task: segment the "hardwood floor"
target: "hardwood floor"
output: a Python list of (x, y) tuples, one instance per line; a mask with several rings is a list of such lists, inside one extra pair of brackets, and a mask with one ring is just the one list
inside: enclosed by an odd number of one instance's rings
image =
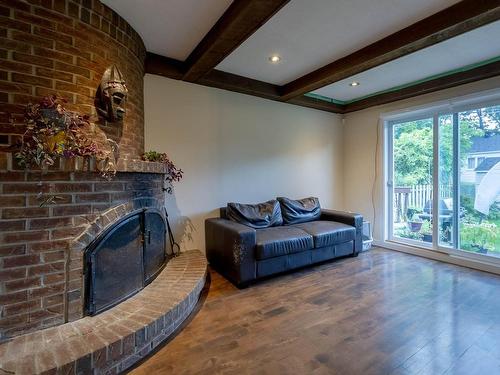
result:
[(500, 374), (500, 277), (490, 274), (388, 250), (374, 249), (355, 258), (350, 258), (310, 268), (262, 282), (243, 290), (238, 290), (216, 273), (212, 272), (212, 281), (207, 299), (199, 312), (180, 334), (151, 357), (133, 370), (131, 374), (343, 374)]

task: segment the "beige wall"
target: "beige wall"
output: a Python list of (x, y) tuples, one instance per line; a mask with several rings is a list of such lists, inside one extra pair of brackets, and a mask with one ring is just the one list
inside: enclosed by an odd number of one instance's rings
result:
[(182, 248), (195, 248), (204, 249), (204, 218), (218, 215), (216, 209), (230, 201), (253, 203), (267, 200), (282, 195), (294, 198), (317, 196), (324, 207), (342, 208), (343, 199), (343, 179), (343, 129), (340, 116), (324, 112), (168, 79), (152, 75), (145, 75), (145, 149), (166, 152), (185, 173), (184, 179), (175, 186), (175, 194), (167, 198), (167, 207), (175, 227), (174, 232), (182, 241)]
[[(375, 172), (375, 165), (377, 125), (382, 114), (433, 103), (500, 87), (500, 77), (482, 81), (418, 97), (368, 109), (345, 115), (344, 138), (344, 174), (343, 178), (344, 186), (344, 207), (349, 210), (355, 211), (360, 213), (373, 223), (372, 188)], [(379, 240), (383, 238), (384, 230), (383, 226), (384, 216), (383, 198), (384, 184), (384, 164), (383, 149), (384, 145), (383, 136), (379, 136), (378, 161), (378, 176), (375, 186), (375, 207), (376, 217), (374, 229), (374, 237)], [(379, 130), (384, 127), (380, 123)]]

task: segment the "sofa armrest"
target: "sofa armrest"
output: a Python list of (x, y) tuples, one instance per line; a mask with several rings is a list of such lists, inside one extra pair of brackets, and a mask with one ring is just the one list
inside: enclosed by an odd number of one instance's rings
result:
[(236, 284), (240, 286), (256, 278), (256, 263), (254, 254), (254, 250), (256, 243), (256, 231), (252, 228), (226, 219), (218, 218), (205, 219), (205, 226), (206, 248), (207, 257), (211, 265)]
[(322, 209), (321, 212), (320, 220), (334, 221), (353, 226), (356, 228), (356, 234), (354, 248), (354, 255), (358, 254), (362, 249), (362, 242), (363, 219), (362, 215), (356, 213), (326, 209)]

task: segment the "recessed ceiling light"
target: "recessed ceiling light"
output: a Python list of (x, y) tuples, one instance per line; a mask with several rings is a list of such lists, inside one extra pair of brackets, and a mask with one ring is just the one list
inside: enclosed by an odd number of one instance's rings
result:
[(352, 86), (350, 87), (355, 87), (360, 85), (360, 83), (355, 81), (354, 81), (348, 85)]
[(280, 62), (281, 61), (281, 57), (278, 55), (272, 55), (269, 57), (269, 61), (272, 63), (276, 63), (275, 64)]

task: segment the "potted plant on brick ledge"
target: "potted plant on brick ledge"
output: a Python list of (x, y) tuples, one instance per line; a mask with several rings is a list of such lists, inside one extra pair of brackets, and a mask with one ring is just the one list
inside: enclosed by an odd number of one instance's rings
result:
[(171, 160), (166, 153), (162, 153), (155, 151), (148, 151), (141, 156), (144, 161), (154, 162), (158, 162), (163, 163), (166, 167), (166, 175), (165, 179), (168, 184), (168, 187), (164, 189), (168, 194), (172, 194), (173, 190), (172, 184), (181, 180), (184, 172), (175, 165)]
[(86, 170), (94, 170), (96, 166), (101, 166), (99, 170), (104, 177), (112, 177), (116, 172), (111, 156), (117, 146), (113, 141), (106, 150), (89, 135), (89, 131), (92, 127), (88, 116), (68, 111), (64, 107), (65, 99), (55, 96), (43, 97), (39, 104), (27, 105), (25, 113), (25, 122), (28, 127), (20, 142), (16, 158), (20, 166), (26, 168), (39, 167), (43, 171), (59, 162), (62, 169), (69, 169), (76, 170), (83, 169), (86, 163)]

